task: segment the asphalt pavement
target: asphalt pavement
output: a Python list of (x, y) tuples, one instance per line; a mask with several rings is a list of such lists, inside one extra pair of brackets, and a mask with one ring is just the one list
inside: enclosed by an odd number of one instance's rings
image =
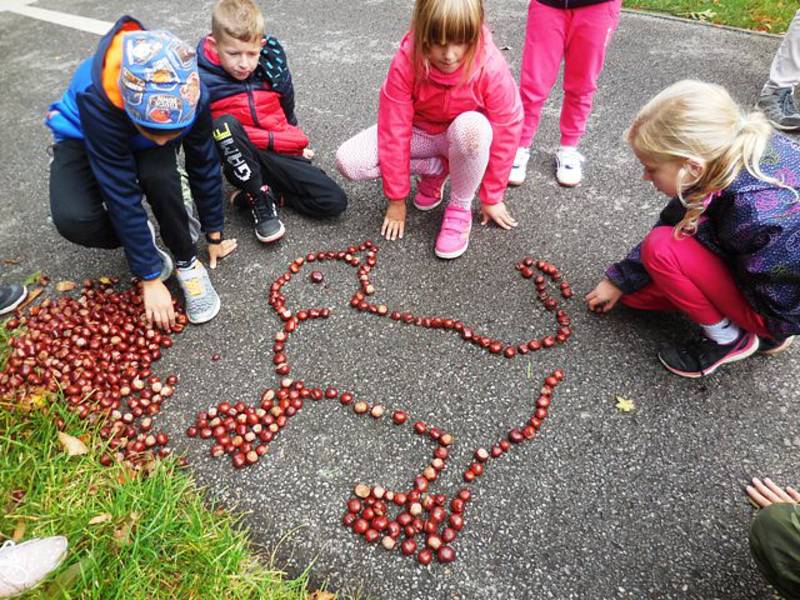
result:
[[(580, 298), (593, 287), (608, 263), (620, 257), (649, 230), (665, 200), (640, 179), (640, 168), (621, 137), (636, 110), (652, 95), (679, 78), (696, 77), (725, 85), (739, 102), (753, 104), (779, 39), (625, 12), (610, 49), (582, 150), (587, 158), (584, 186), (567, 191), (554, 182), (553, 154), (558, 142), (559, 85), (546, 105), (531, 157), (528, 183), (505, 196), (520, 226), (511, 232), (475, 226), (468, 253), (451, 263), (435, 259), (432, 247), (443, 209), (424, 214), (410, 208), (407, 235), (401, 242), (378, 242), (378, 231), (385, 204), (378, 183), (345, 183), (351, 206), (342, 218), (321, 223), (284, 210), (287, 236), (268, 248), (255, 240), (248, 216), (228, 207), (226, 236), (239, 238), (240, 248), (211, 275), (224, 305), (214, 322), (187, 330), (160, 362), (164, 372), (178, 372), (183, 380), (159, 419), (213, 500), (243, 513), (255, 544), (275, 552), (277, 563), (295, 575), (311, 563), (312, 581), (345, 593), (385, 599), (757, 599), (771, 596), (749, 553), (747, 534), (753, 511), (742, 492), (750, 476), (767, 476), (784, 483), (800, 483), (797, 369), (800, 351), (795, 348), (774, 359), (758, 357), (721, 369), (710, 378), (690, 382), (667, 373), (654, 357), (659, 345), (692, 335), (692, 326), (678, 316), (636, 314), (623, 308), (602, 318), (587, 313)], [(359, 416), (331, 402), (309, 403), (271, 445), (270, 454), (255, 467), (235, 472), (227, 461), (210, 459), (208, 444), (182, 435), (198, 411), (224, 399), (254, 404), (263, 388), (275, 385), (270, 346), (281, 324), (265, 303), (269, 285), (295, 258), (316, 250), (339, 250), (369, 238), (381, 244), (374, 276), (377, 300), (399, 310), (457, 318), (498, 339), (521, 340), (551, 332), (553, 318), (534, 300), (531, 285), (518, 276), (513, 263), (527, 255), (552, 261), (565, 273), (577, 295), (567, 306), (576, 332), (564, 346), (508, 361), (461, 342), (454, 334), (406, 326), (355, 311), (347, 303), (357, 283), (353, 269), (326, 262), (324, 285), (313, 286), (301, 275), (284, 289), (292, 306), (331, 306), (331, 319), (304, 325), (288, 346), (295, 376), (317, 385), (333, 385), (451, 431), (456, 439), (448, 466), (433, 491), (454, 494), (474, 448), (491, 443), (528, 417), (544, 376), (557, 367), (566, 372), (539, 436), (494, 462), (476, 484), (453, 564), (424, 566), (359, 539), (340, 524), (346, 501), (355, 482), (405, 488), (430, 459), (431, 446), (405, 428)], [(62, 240), (48, 221), (48, 131), (41, 123), (48, 104), (61, 93), (78, 63), (95, 49), (97, 35), (0, 11), (0, 107), (4, 131), (0, 152), (0, 259), (21, 259), (1, 268), (0, 281), (12, 282), (40, 269), (56, 280), (128, 274), (122, 252), (83, 249)], [(333, 157), (338, 144), (375, 121), (379, 87), (409, 18), (412, 1), (283, 1), (264, 4), (269, 30), (285, 43), (297, 91), (297, 113), (323, 168), (334, 174)], [(151, 28), (168, 28), (193, 43), (210, 28), (210, 2), (138, 3), (48, 0), (35, 5), (110, 22), (129, 11)], [(526, 11), (524, 0), (487, 1), (488, 21), (515, 74), (519, 70)], [(622, 414), (614, 407), (617, 395), (634, 400), (636, 411)]]

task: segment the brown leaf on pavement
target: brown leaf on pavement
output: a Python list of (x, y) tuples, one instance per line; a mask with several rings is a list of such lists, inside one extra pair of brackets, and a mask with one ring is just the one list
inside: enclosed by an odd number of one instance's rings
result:
[(60, 293), (70, 291), (76, 288), (78, 286), (75, 282), (68, 280), (64, 280), (57, 283), (55, 287), (56, 291)]

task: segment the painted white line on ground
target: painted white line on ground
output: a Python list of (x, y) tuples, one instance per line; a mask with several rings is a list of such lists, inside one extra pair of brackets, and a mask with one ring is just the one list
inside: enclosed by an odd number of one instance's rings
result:
[(111, 27), (114, 23), (69, 14), (61, 12), (29, 6), (34, 0), (0, 0), (0, 12), (5, 11), (64, 26), (100, 35), (104, 35)]

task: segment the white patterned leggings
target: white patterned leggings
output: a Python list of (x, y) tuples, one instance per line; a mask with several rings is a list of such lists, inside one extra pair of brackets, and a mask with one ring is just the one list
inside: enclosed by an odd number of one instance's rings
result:
[[(492, 138), (492, 129), (488, 120), (483, 114), (473, 111), (467, 111), (455, 118), (444, 133), (433, 135), (416, 128), (412, 128), (410, 170), (411, 174), (423, 176), (441, 176), (449, 171), (451, 179), (451, 203), (469, 209), (486, 170)], [(378, 153), (377, 124), (362, 131), (342, 144), (336, 152), (336, 165), (341, 174), (348, 179), (355, 181), (380, 178), (381, 174)]]

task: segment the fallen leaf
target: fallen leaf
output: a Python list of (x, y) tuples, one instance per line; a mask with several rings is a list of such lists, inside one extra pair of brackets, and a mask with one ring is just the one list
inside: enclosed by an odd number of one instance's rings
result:
[(25, 279), (24, 283), (26, 286), (30, 286), (36, 284), (41, 276), (41, 271), (35, 271)]
[(108, 277), (103, 276), (103, 277), (98, 278), (98, 282), (103, 285), (110, 285), (112, 282), (110, 278)]
[(58, 438), (69, 456), (83, 455), (88, 453), (88, 449), (84, 443), (77, 438), (63, 432), (58, 431)]
[(48, 285), (50, 280), (49, 276), (45, 274), (40, 274), (40, 275), (36, 283), (40, 286), (44, 287)]
[(57, 283), (55, 287), (56, 291), (60, 293), (70, 291), (76, 288), (78, 286), (74, 281), (64, 280)]
[(17, 310), (21, 310), (28, 306), (32, 302), (40, 295), (42, 295), (43, 289), (41, 288), (30, 289), (27, 297), (17, 308)]
[(25, 521), (20, 519), (17, 522), (11, 538), (14, 542), (18, 542), (24, 537), (26, 529), (26, 525)]
[(22, 261), (22, 257), (18, 256), (18, 257), (7, 259), (3, 259), (2, 262), (5, 265), (16, 265), (20, 263)]
[(102, 513), (89, 520), (88, 525), (92, 525), (101, 524), (109, 521), (112, 519), (112, 515), (108, 513)]
[(138, 513), (132, 511), (122, 526), (114, 530), (114, 541), (120, 546), (124, 546), (129, 544), (131, 540), (131, 534), (139, 517)]
[(635, 410), (636, 408), (634, 401), (619, 395), (615, 397), (616, 401), (616, 405), (615, 406), (618, 411), (626, 413), (629, 413)]
[(336, 594), (326, 591), (318, 590), (307, 596), (307, 600), (336, 600)]

